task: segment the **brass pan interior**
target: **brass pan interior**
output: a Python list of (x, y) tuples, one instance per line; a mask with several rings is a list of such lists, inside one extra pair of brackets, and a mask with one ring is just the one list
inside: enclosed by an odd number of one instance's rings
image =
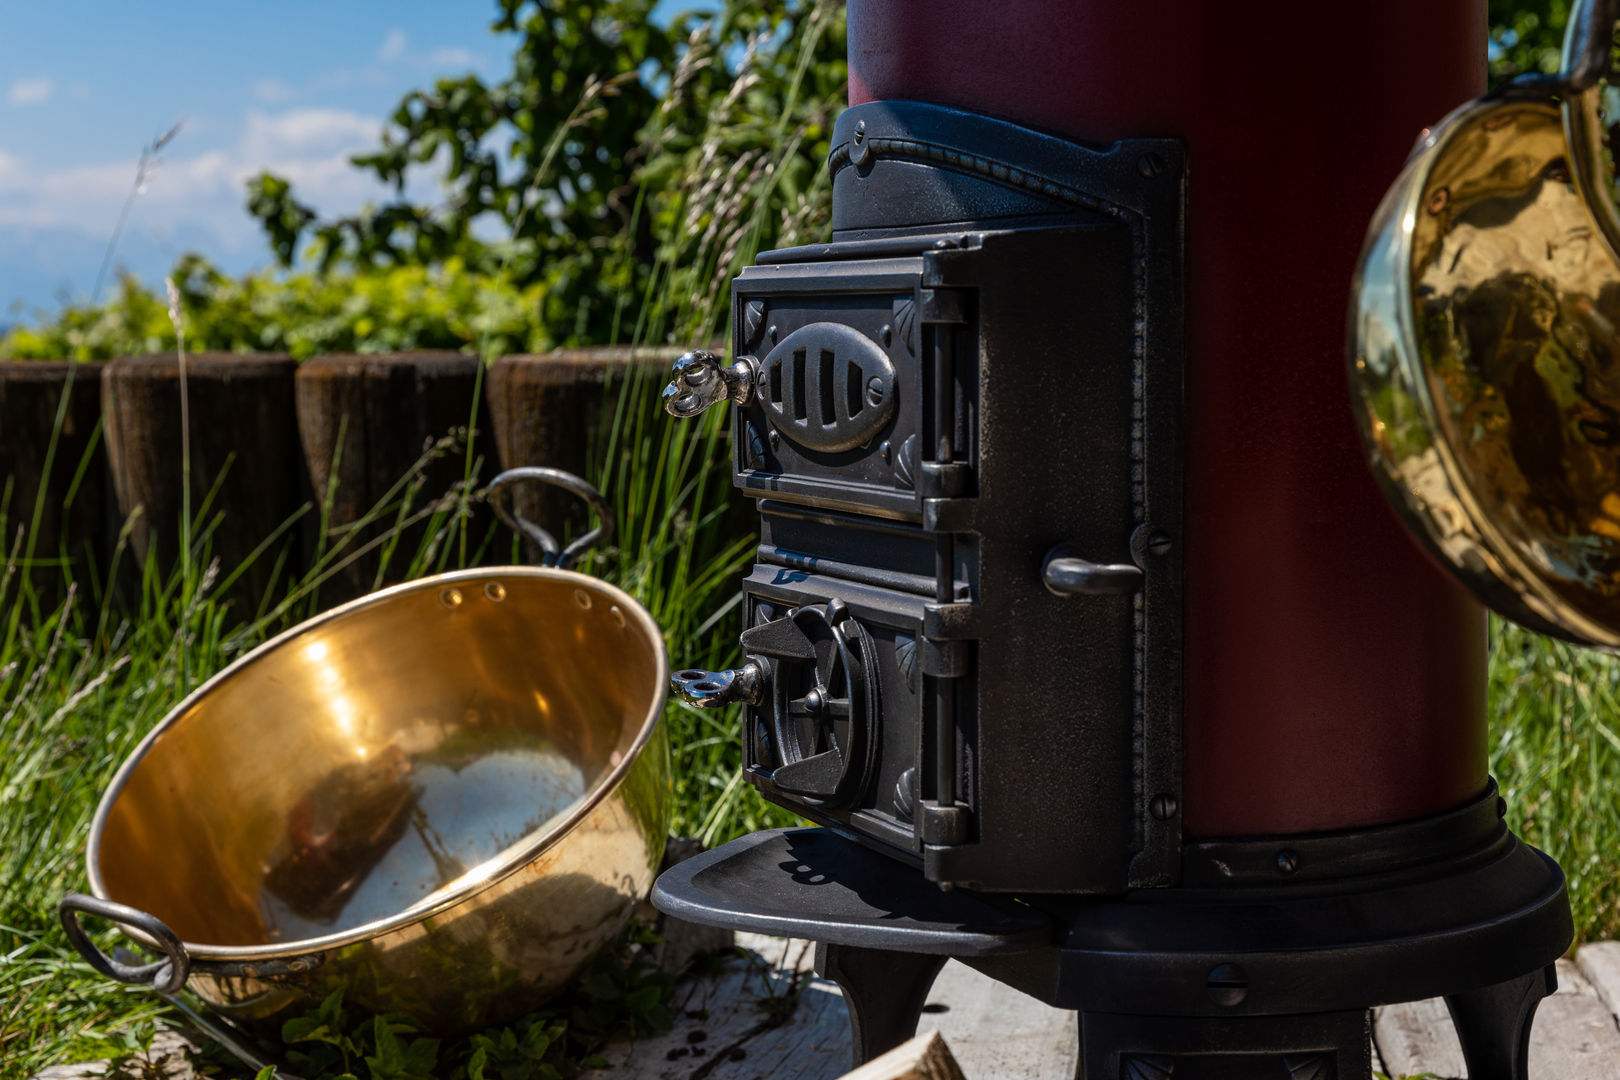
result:
[[(127, 763), (104, 800), (90, 840), (89, 869), (95, 893), (157, 915), (200, 955), (268, 957), (369, 938), (441, 910), (531, 861), (618, 783), (655, 728), (663, 699), (664, 646), (649, 616), (623, 593), (585, 575), (550, 569), (510, 568), (445, 575), (367, 597), (302, 626), (236, 663), (182, 704)], [(662, 845), (668, 794), (644, 800), (649, 819), (627, 835), (629, 855), (595, 852), (610, 892), (628, 875), (638, 888)]]

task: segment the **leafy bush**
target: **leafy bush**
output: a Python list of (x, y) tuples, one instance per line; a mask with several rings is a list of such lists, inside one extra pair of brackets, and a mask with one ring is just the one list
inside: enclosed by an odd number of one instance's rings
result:
[[(197, 255), (182, 258), (174, 275), (186, 321), (188, 350), (287, 352), (300, 359), (320, 353), (434, 349), (487, 350), (492, 354), (544, 351), (553, 343), (534, 316), (543, 301), (545, 285), (516, 286), (505, 276), (472, 272), (458, 257), (433, 267), (409, 266), (336, 274), (263, 272), (232, 279)], [(174, 350), (176, 341), (165, 300), (130, 276), (122, 277), (116, 299), (104, 305), (69, 306), (55, 319), (30, 327), (19, 327), (0, 340), (0, 357), (87, 360)]]

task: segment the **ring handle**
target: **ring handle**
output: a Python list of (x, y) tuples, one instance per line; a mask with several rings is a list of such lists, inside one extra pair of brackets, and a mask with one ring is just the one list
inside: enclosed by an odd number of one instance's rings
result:
[[(63, 898), (58, 907), (60, 921), (70, 942), (91, 967), (101, 974), (121, 983), (148, 985), (162, 994), (174, 994), (184, 987), (191, 968), (191, 960), (178, 936), (158, 918), (136, 908), (84, 894), (72, 893)], [(80, 913), (89, 914), (137, 931), (164, 953), (164, 959), (143, 965), (125, 964), (106, 955), (90, 939), (79, 919)]]
[[(542, 566), (569, 569), (584, 552), (612, 538), (615, 523), (611, 508), (602, 492), (581, 478), (563, 470), (538, 466), (522, 466), (508, 469), (497, 475), (487, 488), (486, 494), (495, 513), (503, 523), (539, 546), (544, 553)], [(576, 539), (565, 548), (560, 548), (555, 538), (544, 528), (517, 515), (506, 502), (514, 485), (529, 481), (542, 482), (564, 489), (587, 503), (598, 518), (597, 527)]]
[(1595, 86), (1609, 74), (1612, 64), (1612, 53), (1616, 20), (1620, 18), (1620, 4), (1613, 0), (1578, 0), (1571, 10), (1561, 57), (1561, 67), (1557, 76), (1561, 90), (1567, 93), (1579, 92)]

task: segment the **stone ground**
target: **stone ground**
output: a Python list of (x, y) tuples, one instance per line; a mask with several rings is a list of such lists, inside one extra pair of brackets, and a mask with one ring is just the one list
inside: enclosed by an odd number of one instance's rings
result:
[[(684, 980), (677, 991), (675, 1027), (655, 1037), (611, 1045), (604, 1054), (612, 1067), (586, 1075), (594, 1080), (835, 1080), (851, 1069), (847, 1020), (838, 987), (811, 971), (813, 948), (808, 943), (739, 933), (740, 953), (709, 974)], [(1046, 1006), (952, 961), (936, 981), (920, 1030), (939, 1030), (967, 1080), (1072, 1080), (1077, 1044), (1074, 1014)], [(1537, 1080), (1620, 1080), (1620, 942), (1585, 945), (1573, 961), (1559, 961), (1559, 992), (1539, 1006), (1531, 1050), (1531, 1076)], [(1381, 1008), (1374, 1023), (1375, 1065), (1393, 1078), (1423, 1074), (1450, 1079), (1464, 1076), (1460, 1052), (1442, 1003), (1436, 1000)], [(169, 1031), (155, 1049), (159, 1070), (143, 1074), (143, 1080), (192, 1080), (187, 1038)], [(46, 1070), (40, 1080), (115, 1079), (104, 1064)]]

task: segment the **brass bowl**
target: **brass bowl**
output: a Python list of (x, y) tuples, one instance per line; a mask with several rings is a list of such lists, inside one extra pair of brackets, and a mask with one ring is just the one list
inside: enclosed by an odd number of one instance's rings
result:
[(1611, 0), (1583, 0), (1572, 18), (1563, 73), (1515, 84), (1459, 109), (1427, 133), (1373, 219), (1353, 288), (1349, 341), (1353, 402), (1371, 462), (1398, 514), (1437, 560), (1494, 610), (1539, 632), (1586, 644), (1620, 648), (1620, 222), (1612, 192), (1614, 157), (1604, 113), (1616, 4)]
[(648, 613), (623, 591), (590, 576), (559, 569), (515, 567), (445, 574), (382, 591), (325, 613), (248, 653), (181, 702), (136, 749), (101, 800), (88, 840), (87, 863), (93, 896), (64, 901), (64, 922), (82, 940), (74, 910), (109, 916), (165, 959), (137, 968), (85, 951), (102, 972), (174, 992), (182, 982), (225, 1016), (255, 1027), (344, 987), (346, 1003), (366, 1012), (404, 1013), (430, 1029), (447, 1033), (490, 1025), (530, 1009), (560, 988), (620, 930), (652, 881), (668, 831), (670, 765), (661, 716), (668, 673), (662, 637)]

